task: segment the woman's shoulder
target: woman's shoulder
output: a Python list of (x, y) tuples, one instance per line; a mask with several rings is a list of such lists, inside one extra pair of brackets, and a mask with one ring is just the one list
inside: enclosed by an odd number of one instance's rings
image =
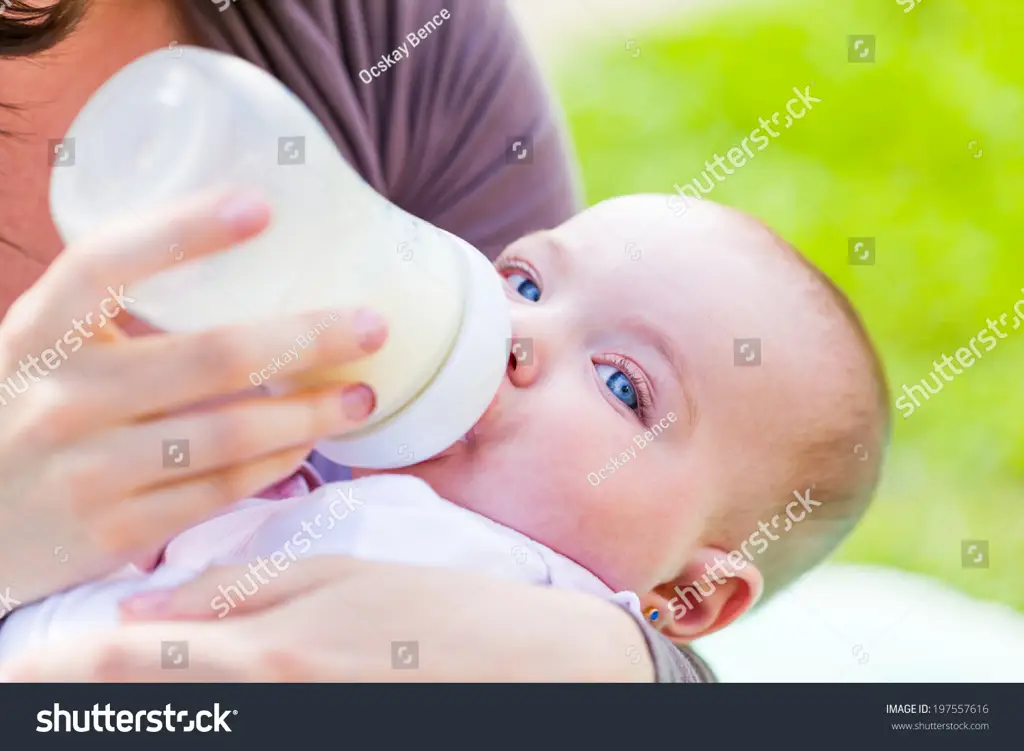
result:
[(272, 3), (183, 3), (199, 44), (236, 54), (270, 71), (305, 101), (329, 133), (346, 159), (372, 186), (402, 208), (467, 240), (492, 258), (506, 245), (524, 234), (561, 223), (578, 208), (577, 172), (557, 108), (512, 15), (502, 0), (421, 0), (415, 3), (386, 3), (375, 0), (276, 0)]

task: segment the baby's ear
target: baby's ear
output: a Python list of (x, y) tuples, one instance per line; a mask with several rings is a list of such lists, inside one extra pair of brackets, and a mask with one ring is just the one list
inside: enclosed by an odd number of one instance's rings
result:
[[(674, 641), (689, 642), (723, 628), (751, 608), (760, 597), (764, 586), (762, 574), (750, 561), (736, 554), (740, 561), (733, 560), (719, 548), (700, 548), (692, 554), (678, 577), (671, 581), (664, 582), (640, 599), (650, 624)], [(650, 621), (651, 608), (657, 608), (657, 618)]]

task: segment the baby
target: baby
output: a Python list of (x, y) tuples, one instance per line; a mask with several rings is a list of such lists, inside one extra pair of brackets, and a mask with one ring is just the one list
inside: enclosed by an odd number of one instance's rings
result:
[[(117, 602), (129, 594), (177, 584), (217, 561), (249, 561), (251, 576), (224, 584), (209, 606), (221, 616), (301, 556), (336, 553), (430, 565), (451, 566), (604, 596), (645, 615), (669, 637), (687, 642), (721, 628), (825, 557), (861, 516), (876, 483), (888, 427), (887, 392), (877, 358), (855, 313), (840, 292), (806, 260), (758, 221), (708, 201), (697, 202), (680, 218), (666, 208), (666, 196), (641, 195), (606, 200), (552, 230), (526, 236), (508, 247), (495, 263), (506, 282), (516, 339), (505, 379), (493, 404), (463, 442), (418, 465), (389, 472), (353, 471), (353, 480), (316, 487), (317, 477), (306, 473), (302, 494), (286, 500), (250, 499), (173, 539), (151, 574), (129, 567), (113, 578), (76, 588), (15, 612), (0, 633), (0, 660), (28, 647), (117, 620)], [(769, 538), (755, 554), (747, 548), (759, 529)]]

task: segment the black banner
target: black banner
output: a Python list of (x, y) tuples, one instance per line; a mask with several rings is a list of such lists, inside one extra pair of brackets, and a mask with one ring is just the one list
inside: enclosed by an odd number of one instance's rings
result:
[(73, 684), (0, 684), (0, 749), (34, 749), (94, 747), (113, 748), (259, 749), (289, 746), (362, 749), (372, 746), (414, 748), (443, 744), (443, 748), (565, 745), (567, 749), (657, 746), (672, 748), (698, 744), (767, 744), (800, 750), (839, 741), (839, 747), (880, 742), (899, 748), (1019, 748), (1024, 727), (1024, 684), (909, 684), (527, 685), (427, 685), (163, 684), (129, 685)]

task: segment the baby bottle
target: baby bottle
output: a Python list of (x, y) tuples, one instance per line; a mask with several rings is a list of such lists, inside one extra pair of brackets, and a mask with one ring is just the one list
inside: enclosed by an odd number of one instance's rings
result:
[(481, 417), (505, 377), (510, 331), (509, 310), (500, 277), (481, 253), (460, 239), (402, 211), (370, 188), (342, 158), (325, 130), (302, 102), (270, 74), (236, 57), (195, 47), (179, 46), (145, 55), (122, 69), (93, 95), (71, 126), (52, 171), (50, 202), (54, 223), (67, 244), (112, 221), (159, 208), (204, 189), (255, 187), (273, 206), (272, 224), (261, 235), (222, 252), (190, 260), (188, 247), (169, 246), (174, 262), (168, 269), (127, 289), (131, 314), (166, 332), (193, 332), (323, 309), (369, 307), (387, 317), (390, 338), (377, 353), (354, 363), (299, 375), (305, 348), (334, 322), (329, 315), (265, 369), (249, 377), (253, 384), (280, 391), (303, 386), (365, 382), (374, 389), (376, 408), (360, 430), (317, 446), (328, 458), (348, 466), (383, 469), (407, 466), (427, 459), (460, 440)]

